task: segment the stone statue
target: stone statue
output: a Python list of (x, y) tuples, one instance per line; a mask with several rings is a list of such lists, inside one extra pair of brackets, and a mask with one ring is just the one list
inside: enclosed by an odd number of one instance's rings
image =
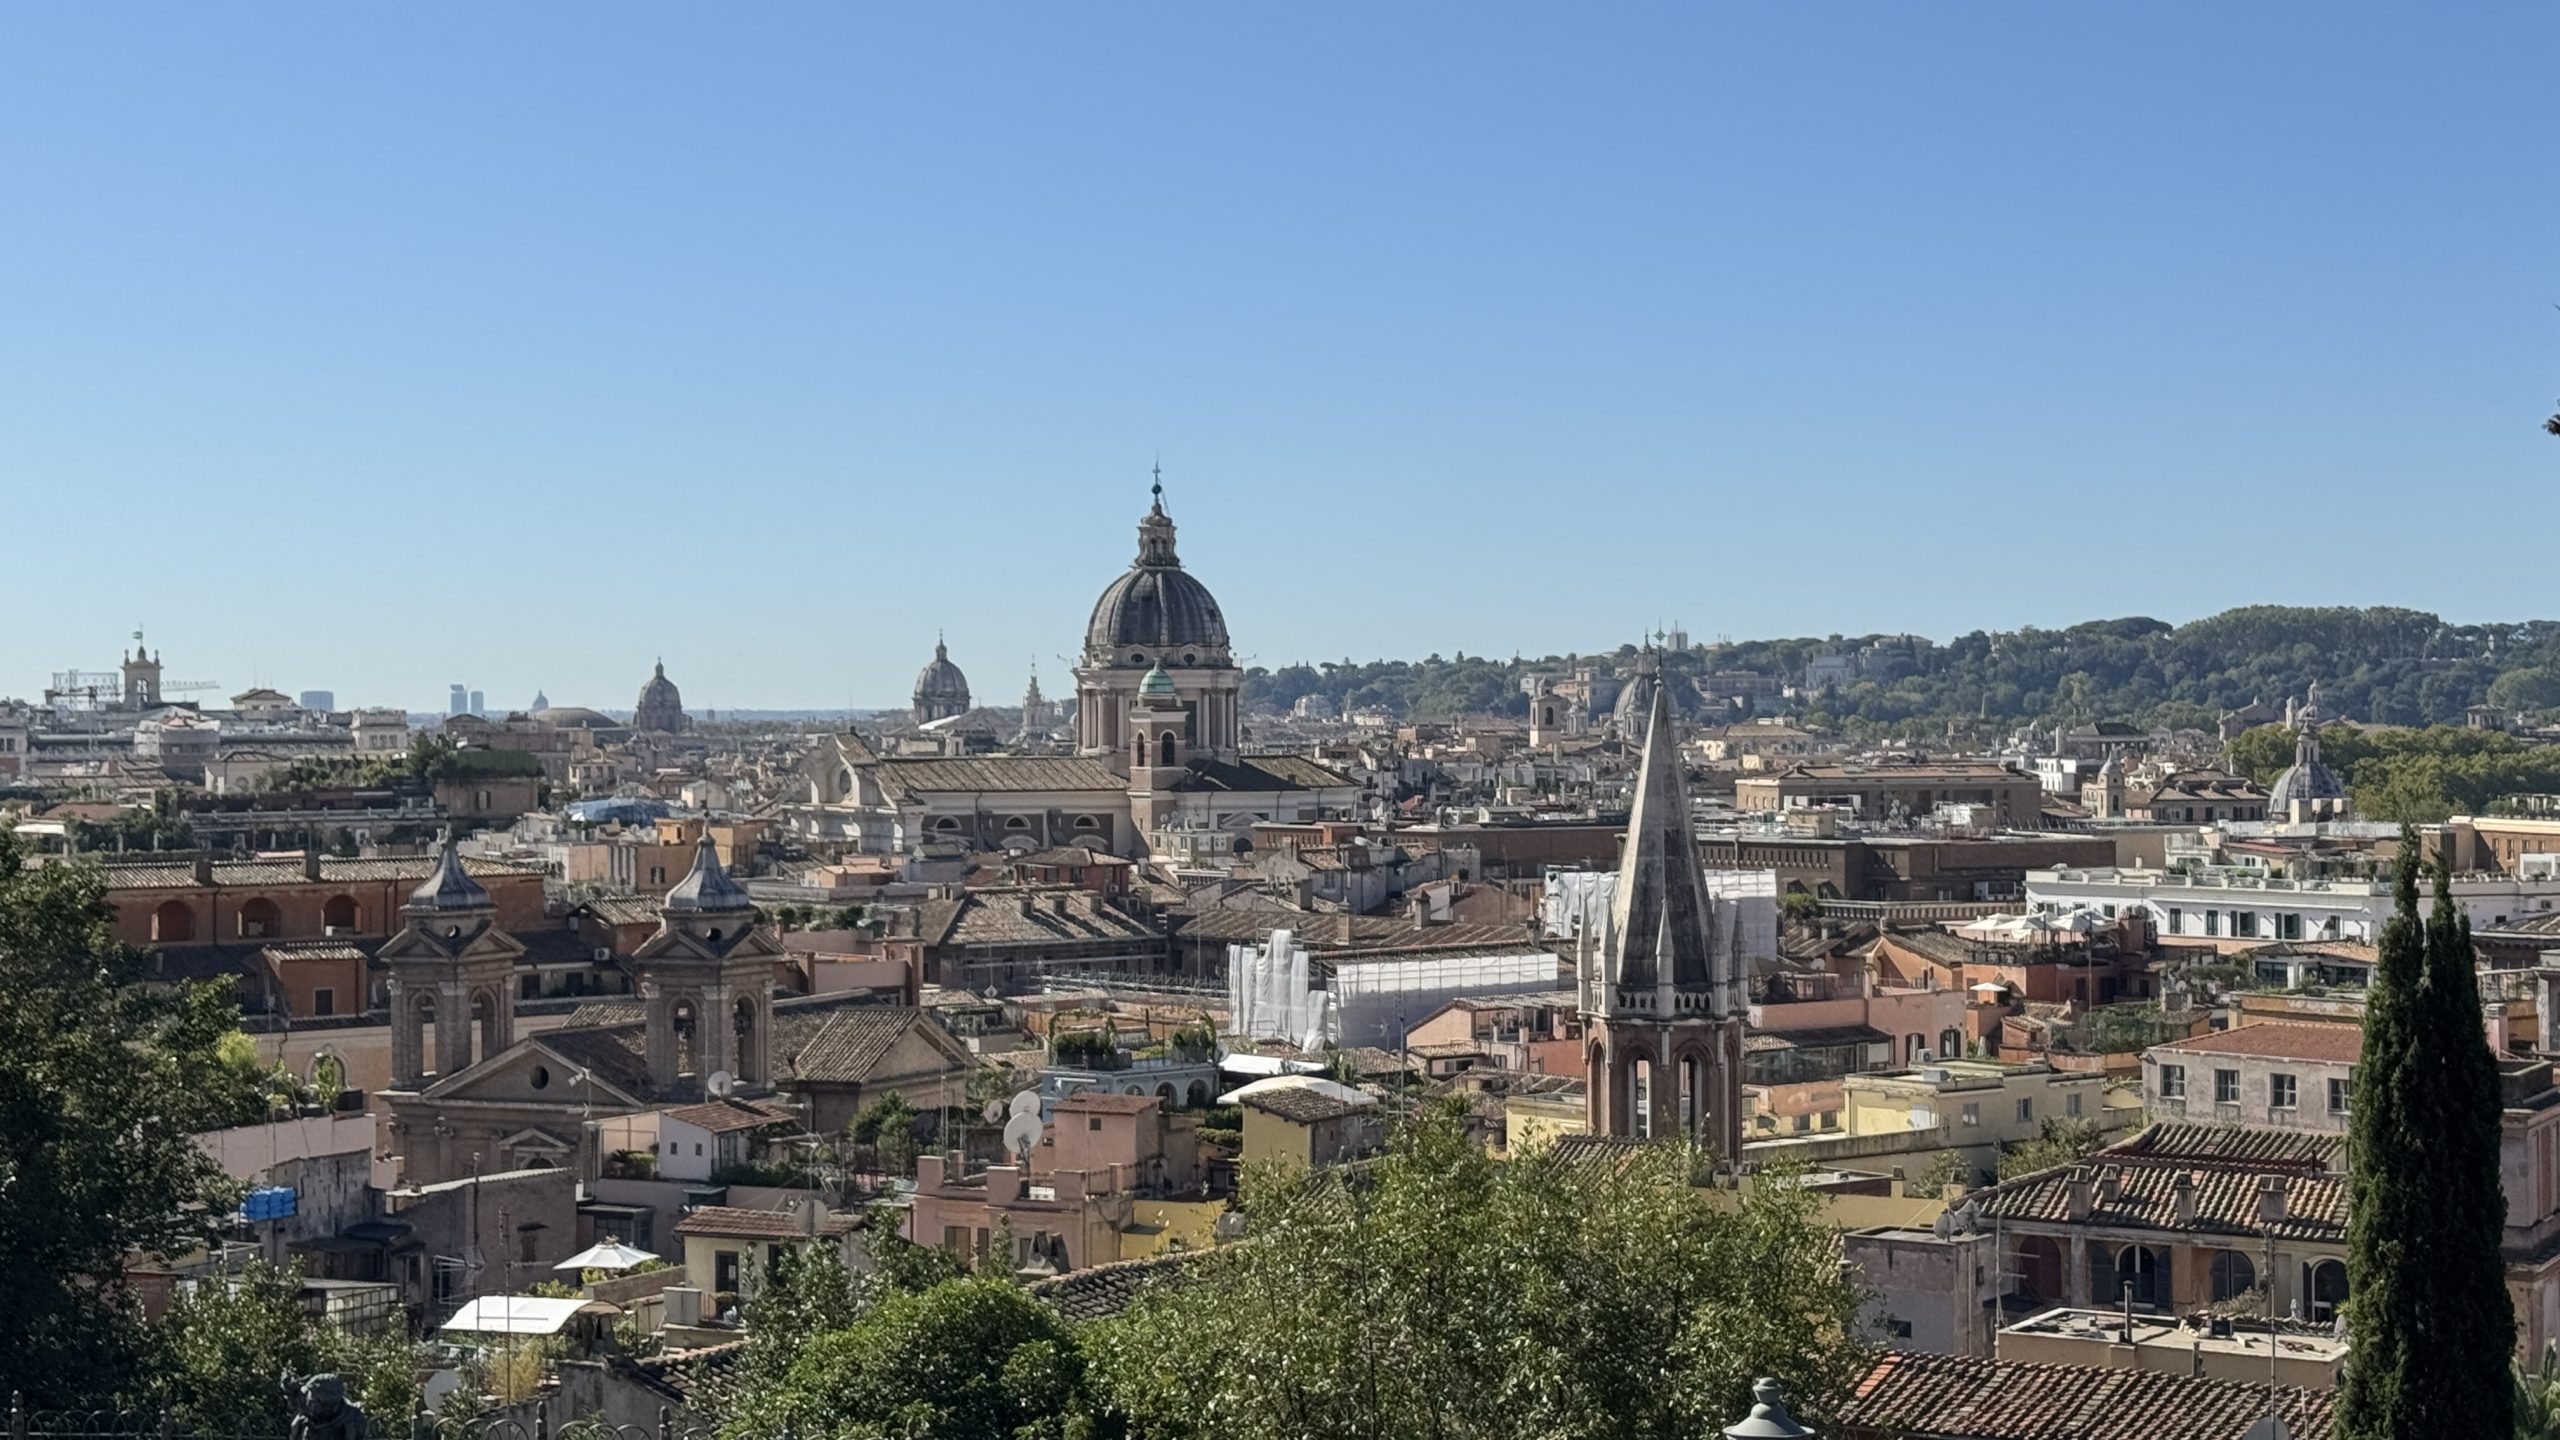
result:
[(366, 1418), (361, 1406), (348, 1399), (342, 1377), (333, 1373), (320, 1373), (296, 1382), (289, 1373), (281, 1379), (295, 1412), (290, 1429), (291, 1440), (370, 1440)]

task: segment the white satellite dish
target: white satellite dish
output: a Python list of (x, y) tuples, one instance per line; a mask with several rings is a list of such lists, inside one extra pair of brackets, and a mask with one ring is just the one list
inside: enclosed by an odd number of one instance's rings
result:
[(1041, 1113), (1041, 1098), (1037, 1090), (1026, 1090), (1015, 1095), (1010, 1104), (1011, 1118), (1005, 1122), (1002, 1138), (1007, 1151), (1026, 1161), (1041, 1140), (1044, 1129)]
[(1009, 1112), (1006, 1102), (999, 1100), (990, 1100), (983, 1108), (983, 1119), (990, 1124), (999, 1124), (1008, 1116)]
[(708, 1094), (715, 1098), (727, 1098), (734, 1088), (734, 1077), (726, 1070), (715, 1070), (705, 1079), (705, 1088)]

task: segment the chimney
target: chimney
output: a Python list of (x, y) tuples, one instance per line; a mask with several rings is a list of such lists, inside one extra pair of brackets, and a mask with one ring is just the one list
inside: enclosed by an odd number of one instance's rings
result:
[(2087, 1219), (2095, 1207), (2095, 1167), (2082, 1165), (2072, 1168), (2067, 1181), (2067, 1218), (2075, 1222)]
[(664, 1308), (664, 1324), (671, 1326), (698, 1326), (701, 1320), (702, 1294), (700, 1289), (688, 1286), (667, 1287), (661, 1292)]
[(206, 886), (214, 885), (213, 861), (209, 853), (199, 853), (193, 863), (195, 883)]
[(2182, 1226), (2193, 1224), (2197, 1216), (2196, 1183), (2193, 1173), (2182, 1171), (2175, 1176), (2172, 1187), (2175, 1221)]
[(307, 845), (303, 855), (303, 869), (306, 880), (317, 882), (322, 878), (321, 867), (321, 854), (317, 845)]
[(2110, 1207), (2114, 1206), (2122, 1194), (2122, 1172), (2119, 1166), (2108, 1165), (2097, 1168), (2097, 1197), (2100, 1202)]
[(2261, 1227), (2272, 1226), (2286, 1219), (2287, 1182), (2282, 1176), (2264, 1175), (2259, 1178), (2258, 1199), (2258, 1219)]

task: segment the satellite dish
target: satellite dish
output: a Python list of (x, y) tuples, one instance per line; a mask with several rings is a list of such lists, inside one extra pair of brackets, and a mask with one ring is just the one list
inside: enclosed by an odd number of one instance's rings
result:
[(1041, 1114), (1042, 1100), (1038, 1090), (1026, 1090), (1016, 1094), (1009, 1103), (1012, 1115), (1019, 1117), (1027, 1115), (1036, 1118)]
[(983, 1119), (990, 1124), (999, 1124), (1007, 1118), (1009, 1110), (1006, 1102), (999, 1100), (990, 1100), (983, 1108)]
[(1036, 1112), (1030, 1114), (1013, 1116), (1004, 1126), (1003, 1140), (1008, 1151), (1026, 1160), (1043, 1135), (1043, 1125)]
[(727, 1098), (734, 1088), (734, 1077), (726, 1070), (715, 1070), (706, 1078), (705, 1087), (708, 1094), (716, 1098)]

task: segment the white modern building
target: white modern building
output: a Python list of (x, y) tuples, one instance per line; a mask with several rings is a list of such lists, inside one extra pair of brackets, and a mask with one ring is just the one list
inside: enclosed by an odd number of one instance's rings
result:
[[(2163, 939), (2269, 941), (2312, 940), (2374, 942), (2395, 907), (2390, 876), (2296, 879), (2249, 867), (2203, 867), (2180, 871), (2116, 867), (2029, 869), (2024, 878), (2030, 912), (2061, 913), (2088, 908), (2110, 919), (2137, 909), (2147, 913)], [(2560, 907), (2560, 879), (2478, 873), (2453, 877), (2452, 896), (2477, 929), (2499, 928)]]

